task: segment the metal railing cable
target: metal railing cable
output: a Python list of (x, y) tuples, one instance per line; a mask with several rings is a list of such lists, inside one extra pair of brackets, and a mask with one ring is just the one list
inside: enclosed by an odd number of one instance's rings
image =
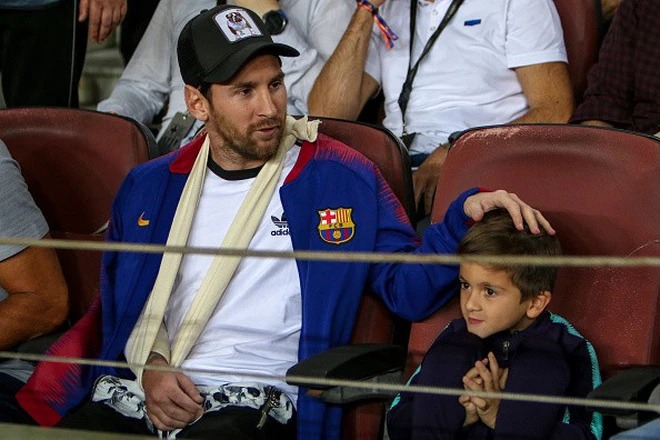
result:
[(590, 267), (604, 266), (623, 267), (660, 266), (660, 257), (648, 256), (552, 256), (545, 257), (535, 256), (492, 255), (476, 255), (464, 256), (445, 254), (424, 254), (371, 252), (279, 251), (234, 249), (214, 247), (169, 246), (153, 244), (52, 239), (33, 239), (9, 237), (0, 237), (0, 245), (39, 247), (70, 250), (151, 253), (173, 253), (211, 255), (221, 255), (235, 257), (262, 258), (281, 258), (313, 261), (379, 263), (436, 264), (459, 264), (463, 262), (486, 263), (493, 263), (511, 265), (532, 265), (555, 266)]
[(292, 376), (284, 377), (254, 373), (245, 374), (237, 371), (217, 369), (182, 368), (165, 366), (131, 364), (127, 362), (54, 356), (0, 351), (0, 358), (39, 362), (63, 363), (124, 369), (134, 369), (140, 367), (146, 370), (173, 372), (215, 374), (231, 373), (236, 376), (244, 376), (251, 379), (255, 378), (289, 380), (293, 383), (305, 383), (308, 389), (315, 385), (323, 388), (334, 387), (343, 387), (379, 391), (421, 393), (425, 394), (458, 396), (465, 395), (480, 397), (504, 399), (534, 403), (554, 404), (572, 406), (587, 406), (593, 408), (603, 408), (624, 411), (631, 411), (654, 412), (660, 414), (660, 404), (642, 403), (583, 398), (545, 395), (538, 394), (477, 391), (469, 391), (465, 389), (401, 384), (393, 384), (303, 376)]
[[(283, 258), (316, 261), (378, 263), (437, 264), (459, 264), (463, 262), (492, 263), (511, 265), (532, 265), (586, 267), (606, 266), (617, 267), (660, 267), (660, 257), (644, 256), (567, 256), (545, 257), (500, 255), (486, 256), (464, 256), (444, 254), (421, 254), (399, 253), (294, 251), (290, 252), (209, 247), (171, 246), (153, 244), (53, 239), (34, 239), (10, 237), (0, 237), (0, 245), (39, 247), (73, 250), (153, 253), (171, 253), (213, 255), (223, 255), (232, 257)], [(293, 382), (322, 387), (343, 387), (394, 392), (411, 392), (442, 395), (465, 395), (541, 403), (568, 405), (578, 405), (627, 411), (640, 411), (660, 413), (660, 405), (654, 404), (520, 393), (469, 391), (464, 389), (413, 385), (379, 383), (360, 381), (298, 376), (288, 376)], [(135, 365), (124, 362), (93, 359), (61, 357), (45, 355), (0, 351), (0, 358), (37, 362), (72, 363), (82, 365), (108, 367), (123, 369), (140, 367), (146, 369), (176, 372), (190, 372), (222, 374), (223, 370), (187, 369), (148, 365)], [(233, 371), (223, 371), (239, 376), (243, 373)], [(262, 376), (268, 379), (275, 379), (274, 375)], [(250, 373), (249, 377), (259, 377), (257, 373)]]

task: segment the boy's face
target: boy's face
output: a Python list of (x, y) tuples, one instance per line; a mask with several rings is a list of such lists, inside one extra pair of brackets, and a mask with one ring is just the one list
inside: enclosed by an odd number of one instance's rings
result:
[(521, 291), (513, 285), (509, 276), (505, 271), (474, 263), (463, 263), (460, 267), (460, 302), (462, 314), (466, 322), (468, 331), (482, 338), (486, 337), (505, 330), (517, 331), (522, 330), (530, 325), (540, 312), (536, 311), (533, 298), (521, 302)]

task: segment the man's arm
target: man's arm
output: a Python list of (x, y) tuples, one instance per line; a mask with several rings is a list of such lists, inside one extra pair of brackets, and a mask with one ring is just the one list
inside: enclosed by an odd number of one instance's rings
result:
[(234, 4), (251, 9), (261, 17), (271, 11), (282, 9), (288, 18), (288, 23), (283, 32), (272, 37), (275, 42), (286, 44), (295, 48), (301, 53), (299, 57), (282, 57), (282, 68), (286, 75), (285, 80), (288, 94), (289, 110), (291, 114), (308, 114), (307, 100), (310, 92), (319, 73), (336, 48), (346, 29), (355, 8), (355, 2), (351, 0), (310, 0), (281, 7), (277, 0), (237, 0)]
[[(347, 29), (333, 54), (322, 69), (309, 95), (308, 104), (309, 114), (317, 116), (334, 117), (348, 119), (356, 119), (369, 98), (375, 95), (379, 87), (378, 82), (364, 71), (365, 67), (373, 23), (373, 17), (370, 12), (357, 7)], [(383, 4), (385, 0), (371, 0), (372, 4), (377, 7)]]
[(115, 28), (121, 23), (125, 16), (127, 11), (127, 0), (80, 0), (78, 21), (82, 22), (89, 19), (89, 40), (96, 42), (101, 42), (106, 39)]
[(15, 255), (0, 262), (0, 284), (9, 294), (8, 298), (0, 302), (0, 349), (9, 349), (17, 344), (54, 330), (64, 322), (68, 312), (68, 291), (54, 250), (40, 247), (29, 247)]
[[(426, 231), (421, 245), (414, 244), (415, 235), (410, 225), (403, 225), (400, 216), (395, 212), (382, 205), (377, 209), (378, 223), (375, 252), (411, 252), (415, 254), (455, 254), (459, 243), (467, 231), (472, 221), (480, 221), (485, 213), (498, 208), (506, 209), (511, 216), (517, 229), (522, 229), (524, 224), (528, 225), (532, 233), (537, 234), (542, 228), (550, 234), (556, 233), (549, 223), (538, 210), (534, 209), (518, 198), (516, 194), (500, 190), (492, 192), (481, 192), (476, 188), (464, 192), (452, 202), (446, 212), (442, 222), (431, 225)], [(404, 319), (415, 321), (426, 318), (452, 298), (458, 289), (458, 266), (446, 264), (429, 265), (415, 264), (378, 263), (371, 266), (370, 283), (372, 290), (385, 304), (392, 311)]]
[(528, 103), (529, 109), (527, 113), (510, 123), (565, 123), (569, 120), (574, 108), (572, 89), (567, 64), (560, 62), (549, 62), (521, 67), (514, 69)]
[[(110, 96), (105, 100), (100, 102), (97, 107), (98, 111), (114, 113), (135, 119), (148, 125), (164, 105), (170, 94), (172, 77), (172, 55), (176, 49), (173, 25), (173, 20), (170, 0), (162, 0), (157, 7), (151, 20), (131, 59), (113, 89)], [(177, 105), (172, 101), (170, 105)]]
[[(528, 102), (529, 109), (527, 113), (510, 123), (566, 123), (573, 112), (573, 97), (567, 65), (561, 62), (550, 62), (516, 68), (515, 72)], [(440, 146), (425, 160), (413, 176), (414, 193), (416, 205), (423, 201), (426, 215), (430, 213), (440, 172), (446, 158), (448, 150), (444, 146)]]

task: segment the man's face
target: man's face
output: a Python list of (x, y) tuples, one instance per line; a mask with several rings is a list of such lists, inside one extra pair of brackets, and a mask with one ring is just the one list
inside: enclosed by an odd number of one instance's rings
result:
[(468, 331), (482, 338), (486, 338), (494, 334), (505, 330), (518, 331), (527, 327), (534, 321), (526, 316), (532, 300), (532, 298), (521, 302), (521, 291), (512, 284), (510, 277), (505, 271), (474, 263), (463, 263), (460, 267), (460, 302), (462, 314), (466, 322)]
[(263, 164), (276, 153), (282, 137), (285, 124), (287, 99), (286, 89), (283, 80), (284, 76), (278, 58), (272, 55), (262, 55), (256, 57), (244, 65), (228, 84), (213, 84), (210, 89), (208, 118), (206, 126), (211, 141), (213, 158), (224, 168), (229, 169), (246, 168)]

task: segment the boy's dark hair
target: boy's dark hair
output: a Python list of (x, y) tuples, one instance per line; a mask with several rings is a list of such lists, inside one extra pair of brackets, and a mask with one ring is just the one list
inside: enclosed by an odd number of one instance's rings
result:
[[(517, 230), (508, 211), (499, 209), (486, 213), (481, 221), (475, 223), (469, 230), (459, 245), (458, 255), (516, 255), (549, 256), (561, 255), (561, 248), (558, 239), (542, 230), (541, 234), (533, 235), (526, 224), (523, 231)], [(521, 292), (521, 302), (537, 295), (543, 291), (552, 291), (558, 270), (556, 266), (517, 265), (493, 264), (488, 263), (487, 266), (499, 270), (504, 270), (509, 276), (512, 282)]]

